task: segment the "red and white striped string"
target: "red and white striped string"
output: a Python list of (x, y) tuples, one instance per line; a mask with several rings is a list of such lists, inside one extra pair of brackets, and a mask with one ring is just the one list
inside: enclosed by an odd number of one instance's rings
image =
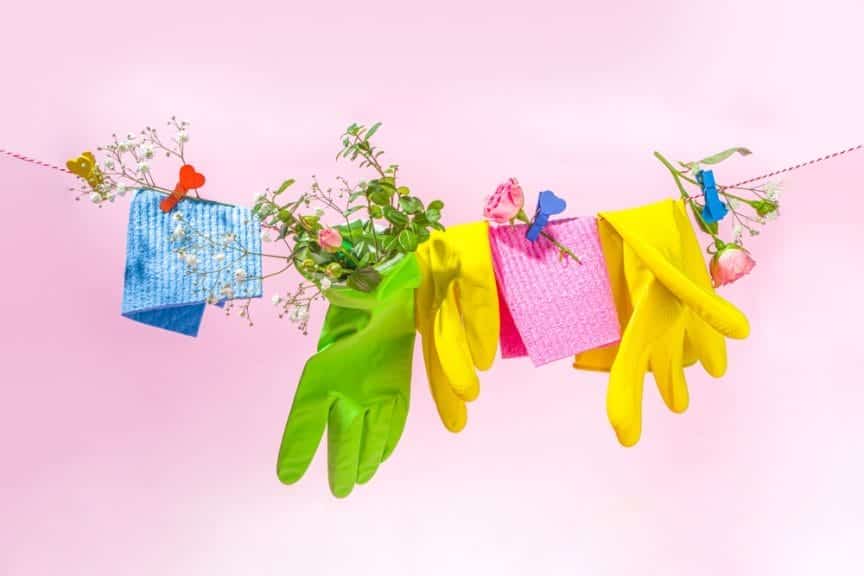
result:
[(803, 162), (778, 170), (762, 175), (742, 181), (732, 186), (725, 187), (727, 188), (735, 188), (770, 178), (819, 163), (828, 160), (859, 150), (864, 149), (864, 144), (860, 144), (855, 146), (823, 156)]
[(68, 169), (35, 159), (19, 153), (11, 152), (0, 148), (0, 153), (10, 157), (42, 167), (48, 168), (65, 173), (71, 173)]
[[(779, 175), (790, 172), (845, 155), (849, 153), (864, 149), (864, 144), (859, 144), (849, 148), (816, 158), (790, 166), (755, 177), (747, 179), (730, 186), (722, 186), (725, 188), (735, 188), (770, 178)], [(36, 159), (29, 157), (25, 155), (0, 149), (0, 153), (12, 158), (65, 173), (71, 173), (68, 169)]]

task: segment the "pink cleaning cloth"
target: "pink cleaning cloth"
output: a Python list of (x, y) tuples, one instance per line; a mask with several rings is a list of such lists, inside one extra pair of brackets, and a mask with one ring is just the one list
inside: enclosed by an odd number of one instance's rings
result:
[(499, 295), (502, 358), (510, 358), (528, 355), (537, 367), (544, 364), (616, 342), (620, 339), (620, 326), (611, 291), (595, 218), (570, 218), (550, 222), (543, 230), (575, 253), (581, 259), (581, 264), (569, 258), (561, 260), (558, 249), (546, 238), (540, 237), (535, 243), (525, 239), (527, 225), (490, 227), (490, 237)]

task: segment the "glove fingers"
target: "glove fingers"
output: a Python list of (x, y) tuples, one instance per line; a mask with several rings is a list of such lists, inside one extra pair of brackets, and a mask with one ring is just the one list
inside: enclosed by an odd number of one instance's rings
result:
[(338, 498), (346, 497), (353, 489), (358, 473), (359, 457), (364, 419), (362, 409), (345, 399), (335, 401), (330, 410), (328, 428), (328, 474), (331, 493)]
[(443, 370), (435, 348), (432, 334), (422, 337), (424, 360), (431, 392), (440, 418), (447, 429), (454, 433), (462, 430), (467, 423), (467, 410), (465, 402), (454, 392), (446, 375)]
[(288, 484), (298, 481), (305, 473), (313, 458), (324, 432), (327, 421), (329, 402), (319, 402), (308, 406), (301, 410), (292, 409), (285, 427), (277, 461), (277, 474), (281, 482)]
[(685, 334), (684, 327), (686, 316), (682, 310), (676, 320), (671, 320), (672, 325), (664, 338), (653, 348), (650, 363), (658, 389), (667, 407), (673, 412), (680, 413), (685, 412), (689, 404), (689, 395), (683, 369), (683, 354)]
[(495, 359), (500, 332), (500, 324), (498, 291), (489, 236), (489, 226), (487, 221), (461, 226), (459, 229), (462, 258), (461, 278), (457, 283), (457, 300), (464, 322), (464, 328), (474, 364), (478, 370), (484, 371), (490, 368)]
[(440, 365), (455, 394), (465, 401), (473, 401), (479, 394), (479, 380), (477, 376), (459, 311), (456, 304), (454, 292), (452, 286), (450, 292), (442, 302), (435, 320), (434, 331), (434, 344), (440, 360)]
[(392, 414), (390, 419), (388, 435), (381, 461), (385, 461), (393, 452), (403, 432), (407, 418), (408, 410), (408, 399), (402, 396), (398, 396), (394, 401)]
[(695, 317), (687, 324), (687, 339), (696, 356), (707, 373), (716, 378), (723, 376), (727, 368), (726, 342), (723, 336), (714, 330), (699, 318)]
[(669, 297), (664, 287), (647, 275), (634, 280), (633, 286), (638, 286), (638, 290), (631, 290), (640, 297), (634, 303), (634, 310), (619, 346), (618, 354), (610, 372), (609, 386), (607, 392), (607, 414), (621, 444), (625, 446), (636, 445), (641, 435), (641, 411), (644, 377), (649, 365), (649, 355), (652, 345), (662, 339), (668, 326), (664, 320), (674, 316), (675, 312), (674, 299)]
[(390, 422), (395, 404), (395, 400), (372, 407), (366, 414), (364, 420), (362, 437), (359, 455), (359, 463), (357, 479), (357, 484), (364, 484), (372, 478), (382, 460), (387, 439), (389, 434)]
[[(493, 286), (480, 289), (472, 288), (466, 288), (463, 283), (459, 290), (461, 303), (460, 308), (463, 315), (464, 328), (473, 363), (478, 370), (485, 371), (491, 367), (495, 359), (500, 332), (500, 323), (498, 297), (497, 289)], [(469, 297), (464, 296), (468, 289), (472, 292)]]

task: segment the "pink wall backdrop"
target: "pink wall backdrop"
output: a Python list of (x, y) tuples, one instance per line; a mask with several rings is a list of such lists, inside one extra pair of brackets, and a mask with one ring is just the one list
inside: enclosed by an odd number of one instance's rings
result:
[[(753, 276), (723, 292), (752, 318), (752, 338), (730, 344), (730, 372), (719, 382), (691, 369), (691, 409), (681, 417), (667, 412), (652, 386), (647, 388), (643, 440), (634, 450), (618, 447), (604, 413), (605, 375), (574, 372), (565, 361), (536, 371), (527, 360), (499, 362), (485, 378), (466, 432), (453, 436), (440, 426), (418, 363), (410, 418), (401, 445), (371, 483), (339, 502), (328, 493), (323, 452), (298, 486), (282, 487), (274, 474), (278, 443), (301, 367), (315, 345), (260, 303), (254, 330), (210, 311), (196, 340), (133, 324), (120, 316), (127, 201), (103, 210), (72, 201), (69, 177), (0, 157), (3, 198), (0, 358), (0, 575), (305, 574), (861, 574), (864, 467), (861, 436), (861, 234), (864, 152), (788, 177), (782, 216), (752, 247), (760, 263)], [(6, 2), (0, 12), (0, 145), (58, 163), (109, 138), (177, 115), (191, 121), (191, 157), (208, 178), (207, 196), (248, 205), (255, 193), (288, 177), (330, 179), (341, 171), (333, 162), (340, 132), (350, 121), (384, 121), (380, 141), (418, 194), (444, 198), (450, 224), (479, 218), (483, 196), (505, 177), (516, 176), (532, 191), (549, 187), (568, 197), (573, 214), (630, 206), (675, 194), (671, 180), (650, 154), (656, 148), (683, 160), (744, 143), (757, 153), (718, 172), (728, 182), (864, 140), (861, 0), (786, 0), (562, 2), (243, 2), (223, 7), (213, 3), (79, 1), (65, 2)], [(287, 277), (266, 289), (288, 288)]]

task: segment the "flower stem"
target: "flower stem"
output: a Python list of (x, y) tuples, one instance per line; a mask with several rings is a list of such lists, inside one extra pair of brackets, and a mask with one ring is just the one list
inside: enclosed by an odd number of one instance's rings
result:
[[(560, 254), (565, 254), (574, 259), (578, 263), (582, 263), (581, 259), (570, 249), (559, 242), (546, 232), (541, 229), (540, 235), (547, 239), (558, 249)], [(531, 222), (524, 210), (525, 209), (520, 209), (520, 210), (515, 219), (516, 219), (522, 222), (530, 224)]]
[(698, 184), (696, 181), (689, 178), (684, 175), (678, 170), (659, 152), (655, 151), (654, 156), (669, 170), (673, 177), (682, 199), (686, 201), (690, 206), (691, 210), (702, 225), (703, 230), (707, 231), (715, 241), (719, 239), (716, 233), (712, 232), (702, 216), (692, 197), (688, 194), (681, 181), (682, 178), (694, 184)]
[(545, 238), (555, 245), (558, 249), (560, 253), (565, 254), (574, 259), (577, 263), (581, 264), (582, 262), (580, 258), (570, 249), (560, 243), (551, 236), (544, 231), (541, 231), (540, 234)]

